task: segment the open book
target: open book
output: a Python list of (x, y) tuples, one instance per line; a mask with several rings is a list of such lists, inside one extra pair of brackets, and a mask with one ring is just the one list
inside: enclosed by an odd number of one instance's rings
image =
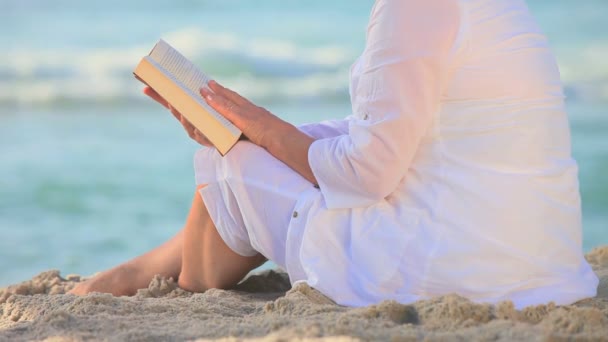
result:
[(135, 77), (153, 89), (177, 110), (213, 144), (222, 155), (226, 154), (241, 137), (242, 132), (228, 120), (208, 105), (200, 93), (201, 87), (206, 87), (210, 79), (185, 57), (163, 40), (160, 40), (154, 47), (148, 56), (143, 58), (134, 71)]

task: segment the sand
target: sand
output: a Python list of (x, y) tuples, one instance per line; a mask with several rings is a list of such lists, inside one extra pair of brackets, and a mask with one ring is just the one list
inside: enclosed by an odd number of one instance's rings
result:
[(542, 305), (515, 311), (510, 301), (494, 305), (475, 304), (455, 294), (405, 305), (390, 301), (363, 308), (348, 308), (337, 305), (317, 291), (302, 283), (291, 289), (286, 275), (280, 272), (268, 271), (250, 276), (234, 290), (210, 290), (202, 294), (193, 294), (179, 289), (171, 279), (155, 278), (146, 289), (140, 290), (136, 296), (119, 298), (104, 294), (91, 294), (82, 298), (64, 294), (82, 279), (74, 275), (62, 278), (57, 270), (45, 272), (28, 281), (0, 290), (0, 341), (20, 341), (24, 340), (63, 341), (99, 340), (120, 341), (168, 341), (219, 339), (234, 341), (246, 339), (269, 341), (286, 340), (322, 340), (343, 341), (366, 340), (409, 341), (421, 340), (444, 341), (494, 340), (499, 341), (608, 341), (608, 245), (592, 251), (586, 256), (601, 280), (597, 297), (584, 300), (569, 306)]

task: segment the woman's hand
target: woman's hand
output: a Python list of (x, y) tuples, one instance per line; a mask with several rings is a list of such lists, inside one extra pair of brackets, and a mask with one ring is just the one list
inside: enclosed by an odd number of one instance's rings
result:
[(211, 90), (204, 88), (201, 89), (201, 94), (206, 100), (208, 104), (230, 121), (243, 132), (244, 136), (253, 143), (262, 147), (268, 149), (270, 143), (274, 132), (287, 124), (264, 108), (255, 105), (237, 93), (220, 85), (215, 81), (210, 81), (209, 86)]
[(318, 184), (308, 162), (308, 150), (314, 139), (302, 132), (294, 126), (282, 120), (263, 108), (255, 105), (235, 92), (220, 85), (212, 80), (209, 84), (210, 90), (205, 88), (201, 89), (201, 94), (206, 100), (208, 104), (239, 128), (251, 142), (264, 148), (272, 155), (286, 164), (312, 183)]
[[(243, 132), (244, 136), (253, 143), (267, 150), (278, 159), (282, 161), (312, 183), (318, 184), (308, 162), (308, 150), (314, 139), (302, 132), (292, 125), (280, 119), (265, 109), (255, 105), (235, 92), (220, 85), (212, 80), (209, 84), (210, 89), (203, 88), (200, 92), (209, 105), (230, 121)], [(153, 89), (146, 87), (143, 92), (168, 109), (179, 120), (190, 137), (202, 145), (211, 147), (213, 146), (206, 137), (190, 124), (180, 113), (173, 108), (157, 93)]]
[(173, 115), (182, 125), (186, 131), (188, 136), (200, 144), (209, 147), (214, 147), (203, 134), (197, 129), (184, 117), (163, 98), (150, 87), (144, 88), (144, 93), (159, 103), (170, 111)]
[[(272, 126), (280, 126), (281, 123), (287, 124), (275, 116), (265, 109), (257, 106), (235, 92), (220, 85), (216, 81), (212, 81), (208, 83), (211, 90), (204, 88), (201, 89), (201, 95), (205, 98), (209, 105), (230, 121), (242, 131), (245, 137), (254, 143), (267, 149), (269, 141), (264, 137), (271, 136), (270, 132)], [(190, 138), (205, 146), (213, 147), (206, 137), (198, 130), (182, 115), (163, 98), (150, 87), (145, 87), (144, 93), (159, 103), (170, 111), (173, 115), (182, 125)]]

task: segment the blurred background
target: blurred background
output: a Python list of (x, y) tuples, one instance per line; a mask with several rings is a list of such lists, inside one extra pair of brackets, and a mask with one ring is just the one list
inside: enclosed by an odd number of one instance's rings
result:
[[(365, 27), (373, 0), (284, 0), (160, 1), (0, 0), (0, 198), (0, 286), (25, 280), (46, 269), (61, 269), (63, 274), (76, 273), (88, 275), (131, 258), (163, 242), (182, 227), (194, 192), (192, 156), (197, 146), (188, 139), (180, 126), (167, 111), (141, 94), (141, 85), (130, 74), (142, 56), (146, 55), (160, 36), (164, 38), (209, 74), (294, 124), (350, 115), (348, 92), (348, 68), (363, 48)], [(573, 152), (579, 163), (584, 216), (584, 250), (608, 243), (608, 154), (608, 27), (605, 16), (608, 11), (607, 0), (528, 0), (528, 4), (548, 36), (559, 62), (566, 90), (573, 137)]]

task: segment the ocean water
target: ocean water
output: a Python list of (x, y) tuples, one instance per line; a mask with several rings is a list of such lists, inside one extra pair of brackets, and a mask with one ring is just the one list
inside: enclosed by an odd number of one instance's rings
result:
[[(215, 78), (295, 124), (348, 115), (348, 67), (363, 49), (365, 26), (373, 0), (298, 1), (294, 0), (152, 1), (0, 0), (0, 124), (0, 286), (16, 282), (53, 267), (67, 273), (91, 274), (139, 254), (163, 242), (178, 231), (184, 223), (193, 191), (192, 156), (197, 147), (168, 113), (141, 94), (141, 85), (130, 75), (133, 68), (159, 37), (163, 37)], [(608, 27), (605, 23), (608, 2), (604, 0), (529, 0), (529, 5), (549, 38), (559, 62), (567, 94), (573, 138), (573, 152), (579, 163), (584, 219), (584, 250), (608, 242), (608, 114)]]

